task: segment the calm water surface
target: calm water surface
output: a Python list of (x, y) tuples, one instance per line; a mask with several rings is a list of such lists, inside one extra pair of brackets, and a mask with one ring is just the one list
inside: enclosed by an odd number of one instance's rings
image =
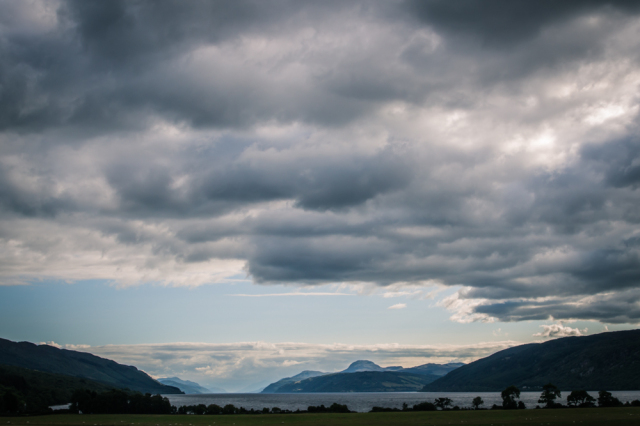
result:
[[(222, 406), (229, 404), (247, 409), (257, 409), (277, 407), (294, 411), (298, 409), (306, 410), (308, 406), (330, 405), (335, 402), (347, 405), (351, 411), (365, 412), (369, 411), (375, 406), (394, 408), (401, 408), (405, 401), (409, 406), (426, 401), (431, 402), (440, 397), (447, 397), (452, 399), (454, 405), (462, 407), (471, 407), (471, 402), (476, 396), (480, 396), (484, 401), (483, 407), (489, 408), (494, 404), (501, 405), (502, 400), (499, 392), (407, 392), (394, 392), (392, 393), (319, 393), (297, 394), (211, 394), (189, 395), (165, 395), (174, 406), (205, 404), (215, 404)], [(541, 392), (521, 392), (520, 398), (525, 404), (527, 408), (535, 408)], [(612, 394), (623, 402), (635, 400), (640, 400), (640, 391), (611, 391)], [(570, 391), (562, 391), (562, 398), (557, 401), (565, 404)], [(597, 399), (598, 391), (589, 391), (590, 395)]]

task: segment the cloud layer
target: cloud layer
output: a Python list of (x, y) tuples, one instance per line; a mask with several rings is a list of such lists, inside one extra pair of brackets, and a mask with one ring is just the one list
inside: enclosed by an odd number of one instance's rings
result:
[(470, 1), (458, 6), (446, 1), (350, 2), (153, 2), (48, 1), (2, 2), (0, 13), (0, 277), (6, 286), (46, 278), (68, 280), (107, 279), (123, 286), (149, 282), (171, 285), (202, 285), (249, 275), (257, 284), (284, 283), (302, 286), (330, 283), (461, 286), (459, 291), (444, 302), (456, 320), (593, 319), (609, 323), (640, 322), (640, 196), (640, 144), (638, 124), (640, 7), (632, 1)]

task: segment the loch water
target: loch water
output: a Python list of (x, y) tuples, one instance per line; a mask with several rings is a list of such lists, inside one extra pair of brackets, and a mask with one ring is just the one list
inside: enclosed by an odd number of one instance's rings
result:
[[(174, 406), (205, 404), (215, 404), (222, 406), (229, 404), (247, 409), (261, 410), (265, 407), (270, 408), (277, 407), (284, 410), (306, 410), (308, 406), (330, 405), (333, 403), (346, 404), (350, 410), (360, 412), (368, 412), (375, 406), (393, 408), (402, 408), (403, 403), (407, 403), (409, 407), (422, 402), (433, 402), (436, 398), (447, 397), (453, 401), (453, 405), (457, 405), (462, 408), (470, 408), (473, 398), (480, 396), (484, 402), (483, 408), (489, 408), (494, 404), (501, 405), (502, 400), (499, 392), (383, 392), (377, 393), (309, 393), (285, 394), (238, 394), (232, 393), (220, 394), (165, 395)], [(521, 392), (520, 400), (524, 402), (528, 409), (536, 408), (540, 394), (538, 390), (537, 392)], [(640, 400), (640, 391), (610, 391), (612, 395), (618, 398), (623, 402)], [(562, 397), (556, 401), (566, 405), (566, 398), (571, 391), (562, 391)], [(589, 391), (590, 395), (597, 399), (598, 391)]]

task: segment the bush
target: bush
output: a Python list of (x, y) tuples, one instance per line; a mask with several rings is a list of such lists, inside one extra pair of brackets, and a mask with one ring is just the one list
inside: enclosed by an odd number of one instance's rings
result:
[(16, 394), (11, 391), (6, 391), (2, 397), (0, 401), (0, 411), (4, 414), (18, 414), (24, 411), (25, 405)]
[(374, 406), (370, 412), (400, 412), (401, 410), (397, 408), (380, 407)]
[(216, 404), (210, 404), (208, 407), (207, 405), (206, 414), (213, 415), (217, 415), (222, 414), (223, 410), (224, 409), (220, 406)]
[(437, 409), (436, 405), (432, 403), (428, 402), (422, 402), (424, 403), (420, 403), (413, 406), (413, 411), (436, 411)]
[(236, 414), (238, 410), (237, 409), (234, 405), (230, 404), (228, 404), (224, 406), (222, 410), (222, 414)]
[[(127, 392), (120, 390), (112, 390), (100, 393), (86, 390), (77, 390), (72, 394), (70, 411), (77, 413), (80, 412), (87, 414), (172, 414), (175, 410), (167, 398), (159, 395), (144, 394)], [(206, 408), (203, 404), (202, 407), (192, 407), (193, 411), (201, 410)]]
[(349, 413), (351, 412), (346, 405), (336, 404), (338, 403), (334, 403), (329, 407), (325, 407), (324, 405), (318, 406), (309, 406), (307, 410), (310, 413)]

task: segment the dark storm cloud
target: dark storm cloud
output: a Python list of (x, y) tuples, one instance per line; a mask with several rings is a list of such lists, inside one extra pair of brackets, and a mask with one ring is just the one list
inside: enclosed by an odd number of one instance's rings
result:
[(583, 158), (592, 162), (603, 170), (606, 176), (606, 181), (609, 185), (620, 188), (623, 187), (632, 187), (635, 189), (640, 182), (640, 140), (634, 135), (627, 139), (620, 140), (604, 145), (596, 145), (586, 146), (583, 150), (582, 154)]
[(584, 14), (608, 9), (612, 9), (624, 14), (638, 12), (640, 7), (635, 0), (618, 0), (604, 1), (592, 0), (558, 1), (551, 0), (529, 1), (487, 0), (472, 0), (461, 2), (452, 2), (445, 0), (433, 0), (429, 1), (411, 0), (406, 2), (407, 8), (418, 18), (424, 22), (452, 35), (465, 34), (485, 45), (500, 47), (517, 44), (537, 36), (546, 26)]
[[(166, 56), (177, 49), (207, 43), (216, 43), (229, 38), (233, 38), (249, 32), (275, 31), (274, 26), (287, 21), (302, 12), (308, 13), (313, 2), (296, 2), (286, 1), (264, 2), (252, 0), (241, 0), (234, 2), (213, 2), (201, 0), (192, 1), (186, 7), (183, 2), (175, 0), (162, 0), (151, 3), (143, 1), (128, 2), (118, 0), (110, 2), (73, 0), (66, 3), (66, 7), (60, 11), (66, 15), (75, 23), (80, 42), (85, 50), (98, 61), (117, 67), (127, 63), (144, 64), (154, 60), (154, 55)], [(326, 4), (314, 6), (313, 11), (320, 13), (327, 7), (340, 7), (339, 2), (322, 2)]]
[(183, 217), (191, 215), (195, 216), (221, 214), (245, 204), (269, 201), (293, 199), (300, 208), (320, 211), (345, 209), (362, 204), (382, 194), (400, 189), (410, 182), (414, 163), (387, 149), (371, 155), (344, 155), (321, 159), (310, 157), (302, 158), (289, 158), (284, 154), (273, 164), (266, 159), (257, 163), (239, 158), (230, 158), (222, 152), (223, 159), (216, 158), (217, 152), (210, 152), (206, 162), (193, 172), (189, 182), (179, 187), (175, 187), (176, 175), (182, 173), (187, 164), (177, 165), (141, 164), (123, 159), (108, 167), (104, 176), (117, 196), (121, 211), (151, 216), (179, 215)]
[(332, 16), (350, 5), (328, 3), (307, 5), (302, 2), (190, 2), (189, 6), (181, 2), (168, 0), (155, 3), (141, 2), (66, 1), (57, 11), (58, 26), (42, 34), (22, 34), (5, 36), (0, 48), (4, 59), (0, 67), (0, 80), (4, 88), (0, 106), (0, 126), (6, 130), (36, 131), (53, 126), (72, 126), (91, 133), (146, 126), (150, 117), (156, 114), (202, 126), (244, 126), (276, 117), (286, 121), (301, 119), (310, 121), (341, 122), (369, 107), (331, 96), (322, 102), (307, 102), (303, 97), (323, 94), (300, 93), (290, 106), (275, 103), (258, 81), (251, 86), (246, 79), (240, 84), (227, 77), (219, 86), (214, 85), (205, 93), (190, 81), (193, 77), (171, 63), (189, 61), (184, 55), (203, 46), (214, 45), (248, 35), (260, 36), (281, 33), (288, 27), (296, 28), (309, 24), (310, 14), (321, 20), (330, 11)]
[[(0, 123), (5, 129), (29, 131), (56, 126), (70, 126), (92, 134), (147, 127), (155, 116), (203, 127), (245, 127), (273, 119), (283, 122), (302, 121), (324, 125), (343, 125), (372, 111), (380, 102), (398, 100), (420, 103), (425, 99), (457, 104), (479, 102), (464, 86), (475, 83), (496, 84), (545, 67), (556, 66), (577, 54), (577, 60), (595, 49), (610, 29), (606, 24), (568, 34), (560, 34), (552, 40), (542, 40), (517, 53), (517, 58), (495, 54), (485, 56), (466, 50), (455, 56), (455, 38), (447, 40), (449, 52), (432, 50), (431, 41), (406, 33), (409, 43), (398, 52), (390, 46), (352, 46), (353, 54), (340, 55), (341, 46), (318, 52), (303, 46), (292, 54), (305, 54), (309, 69), (299, 82), (277, 78), (300, 60), (294, 57), (255, 62), (261, 73), (255, 74), (223, 52), (206, 62), (193, 52), (208, 46), (240, 45), (249, 38), (278, 38), (313, 27), (321, 34), (336, 30), (343, 31), (350, 20), (359, 19), (370, 24), (386, 21), (397, 28), (409, 17), (383, 3), (331, 2), (192, 2), (162, 1), (156, 2), (117, 2), (73, 1), (64, 3), (57, 12), (58, 25), (43, 36), (34, 34), (5, 37), (0, 80), (6, 88), (0, 104), (3, 111)], [(566, 2), (541, 5), (535, 2), (466, 2), (462, 5), (436, 1), (405, 5), (405, 9), (420, 16), (447, 37), (467, 31), (493, 39), (519, 40), (545, 24), (570, 19), (588, 11), (613, 10), (636, 12), (632, 3)], [(460, 79), (459, 70), (471, 66), (477, 74)], [(198, 82), (203, 72), (214, 76), (204, 85)]]
[(505, 322), (528, 320), (547, 320), (552, 318), (558, 320), (583, 319), (591, 319), (614, 324), (631, 323), (638, 323), (640, 319), (640, 309), (638, 305), (640, 301), (640, 296), (637, 290), (622, 292), (612, 295), (606, 295), (592, 298), (587, 301), (575, 298), (559, 299), (539, 302), (533, 301), (511, 301), (485, 305), (475, 308), (474, 312), (488, 315)]
[[(640, 282), (639, 215), (640, 150), (637, 135), (638, 2), (434, 1), (417, 2), (267, 2), (91, 1), (3, 3), (0, 15), (0, 144), (0, 225), (9, 282), (17, 276), (38, 277), (47, 270), (68, 272), (62, 279), (107, 278), (128, 284), (147, 281), (197, 285), (247, 272), (255, 282), (306, 285), (365, 282), (381, 286), (403, 283), (463, 286), (450, 308), (473, 319), (589, 318), (612, 322), (637, 321), (637, 299), (620, 300), (617, 295), (634, 294)], [(104, 269), (71, 264), (81, 260)]]

